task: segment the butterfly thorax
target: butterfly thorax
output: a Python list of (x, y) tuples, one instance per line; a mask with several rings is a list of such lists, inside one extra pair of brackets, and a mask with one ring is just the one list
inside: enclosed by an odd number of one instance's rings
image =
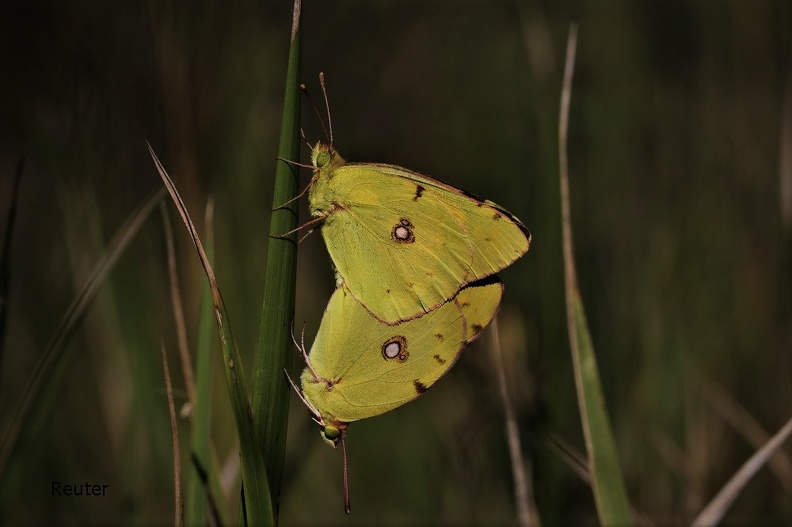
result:
[(338, 206), (330, 183), (334, 175), (335, 170), (343, 166), (346, 162), (331, 145), (318, 142), (312, 151), (311, 160), (315, 168), (315, 175), (309, 191), (309, 199), (311, 214), (315, 216), (324, 216), (334, 211)]

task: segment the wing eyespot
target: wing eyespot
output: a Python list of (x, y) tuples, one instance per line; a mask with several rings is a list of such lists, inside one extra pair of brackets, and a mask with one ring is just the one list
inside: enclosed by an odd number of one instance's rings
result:
[(402, 363), (406, 361), (409, 356), (409, 352), (407, 350), (407, 339), (403, 336), (397, 335), (392, 337), (383, 343), (381, 350), (384, 359), (389, 360), (397, 360)]
[(415, 240), (415, 236), (413, 230), (413, 225), (408, 218), (401, 218), (397, 224), (392, 228), (391, 236), (393, 240), (399, 243), (413, 243)]

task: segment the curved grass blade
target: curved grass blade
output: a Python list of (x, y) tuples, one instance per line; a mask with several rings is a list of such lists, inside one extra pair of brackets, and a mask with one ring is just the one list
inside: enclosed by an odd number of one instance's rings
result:
[[(264, 294), (255, 364), (252, 409), (259, 440), (265, 456), (273, 502), (278, 503), (284, 462), (290, 390), (283, 372), (289, 367), (293, 355), (291, 333), (294, 314), (296, 279), (296, 235), (279, 236), (296, 228), (298, 217), (298, 204), (293, 202), (281, 207), (298, 193), (297, 167), (277, 160), (274, 185), (273, 204), (266, 266)], [(282, 159), (297, 159), (299, 154), (299, 131), (300, 95), (299, 85), (301, 1), (295, 0), (293, 11), (293, 22), (278, 156)]]
[(77, 295), (67, 310), (39, 362), (7, 428), (0, 446), (0, 475), (4, 474), (10, 457), (17, 446), (17, 442), (31, 422), (31, 411), (37, 408), (43, 386), (50, 386), (55, 382), (51, 377), (62, 357), (69, 339), (80, 322), (105, 279), (147, 218), (165, 195), (165, 189), (159, 189), (133, 212), (127, 220), (117, 231), (107, 249), (94, 268), (82, 289)]
[(559, 124), (559, 151), (563, 241), (565, 269), (567, 320), (576, 387), (583, 431), (588, 455), (588, 465), (597, 511), (602, 525), (627, 525), (632, 524), (625, 486), (620, 471), (617, 452), (605, 405), (593, 346), (587, 324), (583, 305), (577, 285), (574, 263), (569, 200), (569, 190), (567, 162), (567, 138), (569, 107), (577, 37), (577, 22), (570, 25)]
[(231, 328), (228, 315), (214, 273), (186, 208), (172, 181), (151, 147), (147, 142), (150, 154), (163, 181), (186, 226), (198, 254), (208, 280), (212, 295), (214, 310), (222, 347), (227, 384), (239, 439), (244, 495), (245, 522), (252, 525), (274, 525), (273, 510), (263, 456), (256, 439), (243, 366)]

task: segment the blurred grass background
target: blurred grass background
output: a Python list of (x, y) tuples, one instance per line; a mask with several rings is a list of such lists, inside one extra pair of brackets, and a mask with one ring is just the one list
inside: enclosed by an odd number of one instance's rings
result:
[[(318, 71), (326, 72), (337, 149), (349, 160), (393, 163), (420, 171), (495, 201), (523, 219), (535, 236), (529, 253), (501, 275), (507, 286), (500, 325), (527, 456), (532, 462), (537, 506), (546, 525), (596, 523), (592, 493), (548, 446), (554, 436), (583, 451), (565, 327), (558, 196), (557, 123), (564, 45), (570, 16), (581, 20), (570, 120), (570, 180), (578, 273), (631, 503), (659, 525), (688, 522), (753, 451), (735, 404), (770, 434), (788, 418), (792, 407), (791, 203), (780, 200), (780, 189), (789, 188), (791, 138), (782, 143), (782, 123), (792, 127), (792, 4), (781, 1), (696, 2), (315, 2), (303, 7), (303, 80), (319, 101)], [(6, 211), (18, 156), (27, 154), (13, 245), (5, 354), (0, 359), (0, 422), (5, 424), (58, 322), (112, 234), (136, 206), (161, 185), (144, 146), (147, 138), (159, 153), (198, 223), (208, 195), (215, 196), (216, 271), (249, 372), (257, 331), (291, 12), (291, 3), (12, 2), (0, 21), (0, 210)], [(147, 524), (171, 522), (173, 491), (167, 407), (158, 353), (160, 340), (175, 349), (161, 222), (154, 216), (120, 261), (72, 342), (21, 455), (0, 478), (0, 523)], [(409, 406), (351, 426), (348, 441), (353, 514), (343, 518), (340, 452), (327, 448), (303, 407), (293, 398), (280, 515), (281, 524), (512, 524), (515, 512), (499, 396), (484, 338), (469, 349), (444, 381)], [(791, 476), (782, 469), (761, 471), (735, 504), (726, 522), (777, 525), (792, 523)], [(334, 283), (320, 234), (314, 233), (299, 248), (296, 326), (306, 321), (306, 340), (311, 341)], [(218, 350), (212, 436), (230, 479), (235, 478), (236, 440)], [(187, 235), (176, 229), (189, 336), (194, 341), (202, 274)], [(104, 498), (52, 498), (53, 482), (111, 484)], [(309, 140), (324, 139), (314, 116), (306, 111), (303, 123)], [(180, 386), (175, 354), (170, 368)], [(182, 421), (183, 453), (189, 427)], [(295, 352), (294, 373), (303, 366)]]

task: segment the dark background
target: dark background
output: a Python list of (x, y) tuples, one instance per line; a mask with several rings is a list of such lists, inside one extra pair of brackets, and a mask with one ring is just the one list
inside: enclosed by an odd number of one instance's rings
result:
[[(792, 405), (790, 246), (792, 198), (792, 5), (784, 1), (721, 1), (659, 2), (306, 2), (303, 21), (303, 80), (319, 102), (318, 71), (326, 72), (336, 146), (348, 160), (397, 163), (487, 197), (519, 216), (535, 235), (530, 252), (501, 275), (507, 286), (499, 326), (540, 514), (546, 525), (597, 522), (591, 491), (550, 447), (559, 439), (584, 452), (564, 319), (557, 153), (558, 110), (567, 30), (572, 15), (580, 19), (577, 69), (572, 93), (569, 158), (576, 264), (631, 504), (659, 525), (688, 522), (754, 451), (763, 431), (772, 434), (789, 418)], [(13, 173), (21, 153), (27, 156), (12, 250), (8, 329), (0, 370), (0, 422), (5, 424), (58, 322), (114, 232), (137, 205), (161, 185), (143, 142), (151, 141), (200, 225), (207, 196), (214, 196), (218, 278), (250, 373), (258, 326), (291, 17), (289, 2), (199, 2), (7, 2), (0, 20), (0, 209), (7, 209)], [(62, 524), (167, 523), (172, 519), (173, 486), (167, 409), (159, 361), (159, 342), (175, 349), (161, 221), (155, 214), (120, 261), (69, 348), (23, 456), (3, 478), (2, 521), (13, 524), (56, 518)], [(282, 524), (514, 524), (513, 488), (497, 388), (486, 334), (436, 387), (409, 406), (353, 425), (348, 436), (353, 515), (342, 519), (340, 452), (327, 448), (297, 399), (293, 399), (280, 519)], [(788, 524), (792, 519), (792, 475), (788, 444), (783, 455), (758, 473), (732, 508), (727, 523)], [(296, 322), (307, 321), (306, 337), (310, 342), (334, 283), (320, 234), (316, 232), (300, 246)], [(235, 435), (218, 352), (214, 423), (216, 445), (235, 494)], [(175, 222), (190, 339), (193, 343), (202, 274), (185, 231)], [(52, 498), (51, 481), (111, 484), (104, 498)], [(302, 126), (311, 142), (324, 137), (306, 102)]]

